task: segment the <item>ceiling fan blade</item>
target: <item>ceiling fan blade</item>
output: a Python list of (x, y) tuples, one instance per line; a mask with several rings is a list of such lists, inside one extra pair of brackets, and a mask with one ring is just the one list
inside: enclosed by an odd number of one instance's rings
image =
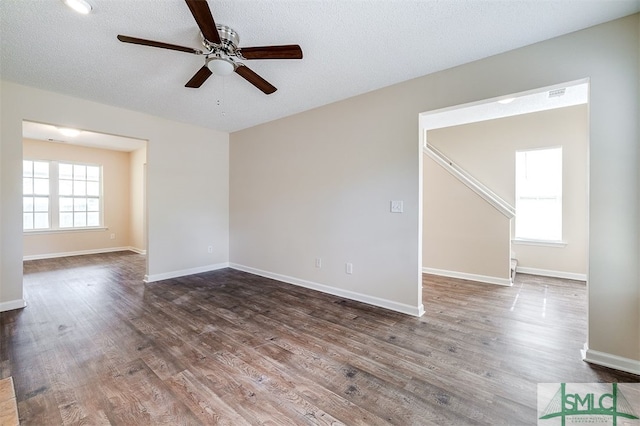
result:
[(234, 71), (241, 76), (250, 83), (266, 94), (270, 94), (278, 90), (272, 85), (257, 74), (246, 66), (244, 65), (239, 65)]
[(212, 75), (212, 71), (205, 65), (197, 71), (195, 75), (186, 83), (185, 87), (194, 88), (198, 88)]
[(251, 47), (247, 47), (239, 49), (242, 56), (247, 60), (258, 59), (302, 59), (303, 55), (302, 48), (298, 45), (283, 45), (279, 46), (271, 46)]
[(197, 24), (205, 38), (209, 41), (217, 44), (221, 44), (221, 40), (212, 14), (208, 4), (206, 0), (185, 0)]
[(203, 52), (199, 50), (188, 47), (181, 46), (167, 43), (150, 40), (143, 39), (122, 35), (118, 35), (117, 39), (122, 42), (148, 46), (160, 48), (168, 49), (190, 53), (197, 54), (202, 54)]

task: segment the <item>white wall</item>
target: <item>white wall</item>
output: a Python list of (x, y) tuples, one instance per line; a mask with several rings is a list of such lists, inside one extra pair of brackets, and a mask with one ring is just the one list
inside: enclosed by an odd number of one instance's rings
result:
[[(637, 170), (638, 142), (639, 19), (637, 15), (440, 72), (230, 135), (231, 139), (231, 262), (304, 282), (318, 283), (340, 291), (348, 291), (418, 308), (421, 303), (420, 277), (421, 155), (418, 138), (418, 113), (553, 85), (562, 82), (591, 78), (590, 120), (589, 291), (589, 324), (588, 359), (626, 364), (640, 371), (640, 291), (638, 270), (639, 246), (638, 199), (640, 190)], [(405, 201), (405, 214), (389, 214), (389, 199)], [(354, 261), (354, 274), (348, 277), (342, 272), (345, 261)], [(326, 269), (314, 270), (313, 258), (325, 257)]]
[(130, 153), (130, 216), (130, 240), (129, 245), (137, 252), (146, 253), (146, 242), (146, 187), (146, 146)]
[[(416, 139), (417, 115), (406, 111), (401, 98), (387, 99), (385, 91), (381, 91), (231, 134), (231, 227), (230, 258), (232, 266), (415, 315), (421, 312), (419, 261), (416, 254), (419, 245), (417, 168), (419, 147)], [(390, 200), (404, 200), (404, 214), (390, 213)], [(395, 121), (407, 124), (399, 129), (393, 126), (384, 128), (374, 123)], [(353, 263), (353, 275), (345, 272), (346, 262)], [(322, 269), (314, 268), (315, 258), (322, 258)]]
[[(148, 272), (150, 280), (218, 267), (228, 262), (228, 134), (181, 123), (3, 81), (1, 85), (1, 156), (0, 189), (2, 197), (0, 232), (1, 267), (0, 278), (0, 311), (14, 308), (22, 305), (22, 259), (21, 194), (22, 120), (49, 123), (148, 140), (147, 194), (148, 198)], [(214, 253), (209, 255), (206, 248), (210, 245), (214, 247)]]

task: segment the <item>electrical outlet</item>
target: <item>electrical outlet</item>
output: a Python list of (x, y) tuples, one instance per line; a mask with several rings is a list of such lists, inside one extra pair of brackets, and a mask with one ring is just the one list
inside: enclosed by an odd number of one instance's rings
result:
[(352, 274), (353, 272), (353, 264), (351, 263), (346, 263), (345, 266), (345, 272), (348, 274)]
[(209, 254), (212, 254), (213, 252), (213, 246), (208, 246), (207, 250)]
[(316, 258), (315, 261), (315, 267), (317, 268), (321, 268), (322, 266), (322, 259), (320, 258)]
[(116, 234), (115, 233), (111, 233), (110, 235), (110, 239), (113, 240), (116, 238)]

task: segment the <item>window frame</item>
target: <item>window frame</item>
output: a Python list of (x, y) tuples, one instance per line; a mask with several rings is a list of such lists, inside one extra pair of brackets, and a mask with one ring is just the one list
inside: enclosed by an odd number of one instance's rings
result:
[[(512, 242), (519, 244), (546, 246), (558, 246), (562, 247), (567, 245), (563, 238), (564, 234), (564, 222), (563, 218), (564, 210), (563, 188), (564, 182), (564, 150), (562, 145), (554, 145), (552, 146), (547, 146), (516, 150), (515, 154), (514, 171), (515, 178), (514, 185), (516, 214), (514, 219), (514, 226)], [(549, 151), (552, 150), (559, 150), (560, 173), (559, 192), (554, 197), (559, 206), (559, 236), (557, 239), (553, 238), (540, 238), (519, 236), (517, 232), (518, 228), (518, 203), (520, 199), (518, 188), (519, 177), (518, 172), (518, 154), (522, 153), (540, 151)]]
[[(22, 211), (23, 223), (23, 231), (37, 232), (38, 231), (48, 231), (51, 227), (51, 174), (51, 166), (50, 161), (40, 160), (23, 159), (22, 176), (23, 185), (22, 196), (22, 203), (23, 207)], [(35, 167), (35, 163), (47, 163), (47, 178), (36, 177)], [(35, 225), (36, 221), (35, 218), (37, 213), (47, 213), (47, 227), (43, 228), (36, 228)], [(35, 179), (46, 179), (48, 190), (46, 194), (37, 193)], [(40, 211), (36, 210), (36, 198), (47, 198), (47, 211)], [(32, 228), (26, 229), (24, 227), (24, 214), (30, 213), (32, 217)], [(24, 197), (32, 197), (32, 208), (30, 212), (25, 211), (24, 204)], [(31, 194), (25, 194), (25, 179), (31, 179)], [(25, 162), (31, 162), (31, 168), (29, 176), (25, 176)]]
[[(56, 160), (28, 157), (24, 157), (22, 161), (45, 162), (49, 164), (49, 228), (31, 229), (24, 229), (24, 220), (23, 223), (23, 234), (29, 234), (62, 233), (97, 231), (108, 229), (104, 220), (104, 170), (103, 165), (89, 162), (66, 160)], [(60, 164), (69, 164), (73, 166), (98, 167), (99, 171), (99, 183), (98, 187), (99, 191), (99, 225), (80, 227), (75, 226), (71, 227), (60, 227), (60, 201), (61, 195), (59, 194), (60, 182), (60, 176), (59, 174)], [(23, 197), (25, 195), (23, 190)]]

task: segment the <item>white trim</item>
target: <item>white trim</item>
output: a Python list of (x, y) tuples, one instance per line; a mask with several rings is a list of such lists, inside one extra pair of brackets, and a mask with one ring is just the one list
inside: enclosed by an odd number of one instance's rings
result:
[(562, 248), (566, 247), (568, 243), (565, 241), (538, 240), (529, 239), (516, 238), (511, 240), (512, 244), (523, 245), (537, 246), (552, 247), (557, 247)]
[(138, 254), (145, 255), (147, 254), (147, 251), (143, 249), (139, 249), (131, 246), (127, 249)]
[(474, 281), (484, 283), (506, 286), (512, 286), (513, 284), (510, 278), (502, 278), (461, 272), (437, 269), (435, 268), (423, 267), (422, 270), (423, 273), (454, 278)]
[(589, 349), (587, 344), (585, 343), (583, 351), (581, 350), (583, 361), (626, 372), (637, 375), (640, 375), (640, 360), (631, 359), (607, 353)]
[(145, 275), (143, 282), (148, 283), (191, 275), (217, 270), (229, 267), (229, 263), (225, 262), (225, 263), (214, 264), (198, 267), (186, 269), (167, 272), (158, 274)]
[(574, 280), (581, 281), (587, 281), (587, 277), (586, 274), (577, 273), (560, 271), (549, 270), (536, 268), (517, 266), (516, 269), (516, 273), (528, 274), (549, 277)]
[(424, 307), (422, 303), (418, 306), (413, 306), (364, 294), (342, 289), (292, 277), (274, 273), (230, 262), (229, 267), (234, 269), (298, 286), (345, 298), (409, 315), (419, 317), (424, 314)]
[(23, 261), (34, 260), (47, 259), (63, 257), (85, 255), (106, 253), (124, 251), (133, 251), (139, 254), (138, 250), (131, 247), (110, 247), (112, 248), (107, 248), (84, 250), (69, 252), (49, 253), (45, 254), (31, 255), (23, 256)]
[(35, 229), (23, 230), (23, 233), (25, 236), (32, 235), (51, 234), (68, 233), (107, 231), (110, 228), (103, 226), (99, 226), (97, 227), (71, 228), (57, 228)]
[(512, 219), (515, 215), (515, 208), (485, 185), (480, 182), (451, 160), (427, 141), (425, 141), (423, 152), (431, 158), (435, 162), (442, 167), (466, 186), (487, 202), (499, 212), (507, 218)]
[(27, 305), (26, 301), (23, 299), (18, 299), (14, 300), (5, 302), (0, 302), (0, 312), (10, 311), (11, 310), (20, 309), (26, 307)]

